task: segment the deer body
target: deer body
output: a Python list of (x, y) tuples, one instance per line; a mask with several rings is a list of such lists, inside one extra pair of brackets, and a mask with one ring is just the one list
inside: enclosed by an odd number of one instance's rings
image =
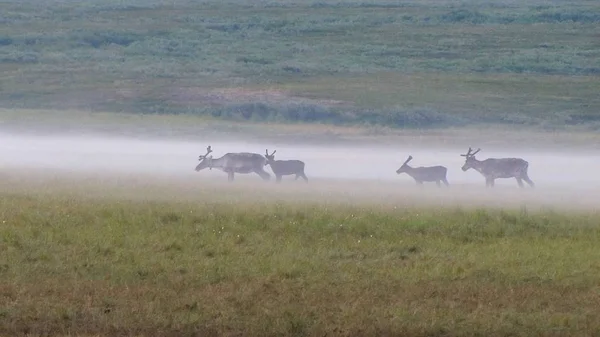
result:
[(304, 172), (305, 166), (305, 162), (298, 160), (275, 160), (274, 157), (276, 150), (269, 154), (267, 149), (264, 159), (265, 157), (266, 161), (265, 166), (269, 164), (271, 168), (276, 177), (276, 183), (279, 183), (283, 175), (295, 175), (295, 181), (300, 177), (304, 179), (308, 183), (308, 179)]
[(259, 154), (246, 152), (232, 153), (227, 153), (220, 158), (214, 159), (210, 156), (207, 155), (212, 152), (210, 145), (207, 149), (207, 154), (199, 157), (200, 162), (194, 170), (199, 171), (207, 168), (211, 169), (216, 168), (220, 169), (228, 174), (228, 181), (233, 181), (235, 173), (244, 174), (255, 173), (261, 177), (265, 181), (270, 180), (270, 175), (264, 169), (267, 160)]
[(396, 172), (398, 174), (405, 173), (412, 177), (417, 184), (421, 185), (425, 182), (436, 182), (436, 186), (441, 186), (441, 182), (442, 183), (449, 187), (449, 183), (446, 178), (447, 174), (447, 168), (443, 166), (417, 167), (412, 167), (407, 164), (414, 158), (410, 156)]
[(529, 163), (525, 160), (521, 158), (490, 158), (480, 161), (475, 158), (475, 154), (481, 150), (479, 149), (472, 153), (472, 149), (470, 148), (466, 155), (460, 155), (466, 157), (465, 163), (461, 169), (466, 172), (468, 169), (473, 168), (486, 178), (486, 187), (493, 187), (495, 184), (495, 179), (504, 178), (515, 178), (520, 188), (524, 187), (523, 180), (532, 187), (536, 187), (534, 183), (528, 176), (528, 169)]

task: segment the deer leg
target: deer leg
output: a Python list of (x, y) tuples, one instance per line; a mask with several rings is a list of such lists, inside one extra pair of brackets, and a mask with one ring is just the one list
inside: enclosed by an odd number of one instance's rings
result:
[(486, 178), (486, 187), (493, 187), (493, 179), (489, 178)]
[(306, 176), (302, 171), (301, 173), (297, 173), (295, 177), (295, 180), (298, 180), (298, 178), (302, 178), (306, 181), (304, 182), (308, 182), (308, 178)]
[(445, 177), (442, 181), (446, 186), (449, 186), (449, 183)]
[(441, 187), (441, 181), (440, 180), (436, 180), (436, 185), (439, 187)]
[(535, 185), (533, 181), (529, 178), (527, 174), (524, 174), (522, 177), (523, 180), (528, 183), (531, 187), (535, 187)]
[(228, 171), (228, 181), (230, 182), (234, 181), (234, 172), (232, 171)]
[(254, 172), (258, 175), (265, 181), (271, 180), (270, 179), (270, 175), (265, 171), (261, 168), (257, 169)]
[(530, 185), (530, 187), (534, 188), (536, 186), (534, 182), (530, 179), (528, 178), (524, 180)]
[(280, 175), (276, 175), (276, 183), (280, 183), (282, 178), (282, 176)]
[(519, 177), (516, 178), (516, 179), (519, 187), (522, 188), (524, 187), (522, 179)]

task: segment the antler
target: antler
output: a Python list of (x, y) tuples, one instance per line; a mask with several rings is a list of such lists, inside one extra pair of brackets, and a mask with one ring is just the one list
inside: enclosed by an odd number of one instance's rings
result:
[(461, 156), (469, 158), (474, 156), (476, 154), (482, 149), (478, 148), (475, 152), (472, 152), (472, 148), (470, 146), (469, 149), (467, 153), (465, 154), (461, 154)]
[(468, 157), (469, 157), (472, 150), (471, 147), (469, 147), (468, 151), (466, 154), (462, 154), (459, 156)]
[(207, 157), (209, 153), (210, 154), (212, 151), (212, 149), (210, 145), (207, 148), (207, 153), (205, 155), (201, 155), (199, 156), (199, 160), (201, 160)]
[(266, 156), (273, 156), (275, 154), (276, 150), (274, 151), (270, 154), (268, 153), (268, 149), (264, 150), (266, 151)]
[(405, 165), (413, 159), (413, 158), (410, 154), (408, 158), (403, 164), (404, 165)]

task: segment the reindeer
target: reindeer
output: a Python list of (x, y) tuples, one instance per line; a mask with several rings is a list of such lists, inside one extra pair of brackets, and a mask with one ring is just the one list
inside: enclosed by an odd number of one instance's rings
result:
[(304, 172), (305, 164), (303, 161), (297, 160), (275, 160), (275, 156), (276, 150), (269, 154), (267, 148), (265, 154), (266, 161), (265, 166), (270, 165), (272, 170), (276, 177), (276, 183), (279, 183), (283, 175), (296, 175), (295, 180), (301, 177), (308, 183), (308, 179)]
[(486, 180), (486, 187), (493, 187), (496, 178), (516, 178), (519, 187), (523, 188), (524, 186), (522, 181), (525, 180), (532, 188), (536, 186), (534, 183), (528, 176), (528, 167), (529, 163), (525, 160), (520, 158), (490, 158), (480, 161), (475, 158), (475, 155), (482, 149), (478, 148), (474, 153), (470, 146), (468, 152), (460, 155), (466, 157), (465, 163), (462, 167), (462, 170), (466, 172), (468, 169), (473, 168), (484, 176)]
[(235, 173), (243, 174), (254, 173), (258, 174), (262, 179), (266, 181), (270, 180), (270, 175), (263, 169), (266, 164), (266, 160), (261, 154), (243, 152), (237, 153), (227, 153), (221, 157), (213, 160), (212, 156), (208, 156), (212, 151), (210, 144), (207, 148), (207, 154), (198, 156), (200, 163), (196, 166), (195, 171), (199, 171), (208, 167), (211, 171), (213, 167), (220, 169), (228, 174), (228, 181), (233, 181)]
[(431, 182), (435, 181), (437, 186), (440, 187), (442, 181), (447, 187), (449, 184), (446, 177), (447, 173), (447, 168), (443, 166), (419, 167), (412, 167), (407, 164), (414, 158), (410, 154), (409, 157), (396, 172), (397, 174), (406, 173), (414, 179), (418, 185), (422, 185), (424, 181), (425, 182)]

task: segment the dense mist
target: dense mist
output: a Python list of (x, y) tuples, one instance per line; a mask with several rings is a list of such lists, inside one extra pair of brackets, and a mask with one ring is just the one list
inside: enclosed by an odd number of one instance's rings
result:
[[(401, 184), (414, 184), (413, 179), (404, 174), (398, 176), (395, 172), (410, 154), (415, 158), (409, 164), (415, 166), (445, 165), (448, 169), (448, 179), (451, 184), (470, 185), (485, 187), (484, 178), (475, 170), (461, 171), (465, 158), (460, 156), (467, 148), (421, 149), (405, 148), (401, 144), (353, 147), (330, 146), (326, 144), (314, 145), (271, 144), (257, 141), (250, 142), (172, 141), (164, 139), (146, 140), (130, 138), (92, 136), (41, 136), (5, 134), (0, 134), (0, 152), (2, 167), (7, 170), (29, 169), (87, 173), (133, 174), (137, 173), (186, 177), (197, 179), (208, 177), (226, 180), (226, 175), (218, 170), (195, 172), (194, 168), (207, 145), (212, 145), (213, 155), (216, 159), (228, 152), (248, 151), (264, 154), (265, 149), (277, 150), (276, 159), (298, 159), (306, 162), (306, 173), (310, 178), (347, 180), (349, 184), (354, 180), (368, 180), (391, 181)], [(575, 151), (557, 153), (550, 151), (532, 153), (524, 150), (508, 149), (483, 150), (477, 155), (478, 159), (493, 157), (521, 157), (529, 161), (529, 175), (540, 188), (565, 186), (588, 188), (600, 185), (596, 177), (599, 160), (588, 152), (579, 154)], [(497, 179), (497, 185), (517, 186), (515, 179)], [(246, 178), (260, 178), (251, 173)]]

